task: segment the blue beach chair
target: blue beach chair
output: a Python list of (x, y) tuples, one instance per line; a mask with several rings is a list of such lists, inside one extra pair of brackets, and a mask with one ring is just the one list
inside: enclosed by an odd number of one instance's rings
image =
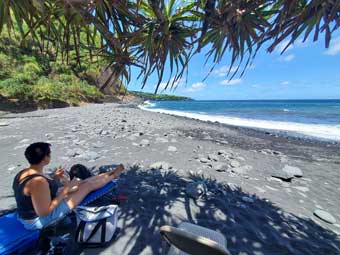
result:
[[(22, 223), (17, 220), (17, 212), (13, 212), (4, 215), (0, 217), (0, 255), (19, 254), (25, 254), (25, 251), (29, 249), (34, 247), (39, 238), (40, 230), (33, 230), (35, 231), (25, 229)], [(87, 195), (80, 205), (86, 205), (103, 196), (109, 192), (117, 186), (117, 180), (116, 180), (109, 183), (103, 187)]]

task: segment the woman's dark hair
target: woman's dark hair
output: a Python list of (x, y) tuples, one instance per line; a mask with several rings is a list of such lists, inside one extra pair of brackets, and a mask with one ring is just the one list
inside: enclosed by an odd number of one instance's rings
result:
[(46, 157), (44, 156), (49, 156), (51, 152), (50, 148), (51, 144), (42, 142), (36, 142), (38, 143), (33, 143), (28, 146), (25, 151), (25, 156), (29, 163), (32, 164), (38, 164)]
[(76, 164), (72, 166), (69, 172), (70, 178), (71, 180), (76, 177), (77, 178), (79, 178), (83, 180), (92, 176), (91, 172), (89, 171), (87, 167), (81, 164)]

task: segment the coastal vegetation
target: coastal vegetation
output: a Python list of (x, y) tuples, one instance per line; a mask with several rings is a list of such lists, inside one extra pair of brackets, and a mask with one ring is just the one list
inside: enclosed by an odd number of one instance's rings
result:
[(129, 94), (136, 96), (145, 100), (149, 100), (168, 101), (174, 101), (178, 100), (185, 101), (193, 100), (193, 99), (188, 97), (171, 95), (165, 94), (156, 94), (144, 92), (136, 91), (129, 91)]

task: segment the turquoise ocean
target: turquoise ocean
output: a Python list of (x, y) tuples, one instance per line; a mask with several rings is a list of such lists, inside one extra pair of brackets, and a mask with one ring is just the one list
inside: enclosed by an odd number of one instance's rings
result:
[(205, 101), (195, 100), (193, 101), (147, 101), (138, 107), (146, 110), (164, 113), (206, 121), (219, 122), (225, 124), (243, 127), (246, 127), (282, 133), (287, 135), (312, 139), (340, 142), (340, 100), (234, 100), (230, 101), (218, 100)]

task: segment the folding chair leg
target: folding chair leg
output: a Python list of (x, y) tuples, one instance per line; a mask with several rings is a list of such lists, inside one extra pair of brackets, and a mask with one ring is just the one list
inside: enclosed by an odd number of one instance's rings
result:
[(161, 255), (166, 255), (167, 251), (168, 251), (169, 245), (165, 239), (163, 237), (162, 240), (162, 246), (161, 250), (162, 248), (161, 252), (162, 251)]

